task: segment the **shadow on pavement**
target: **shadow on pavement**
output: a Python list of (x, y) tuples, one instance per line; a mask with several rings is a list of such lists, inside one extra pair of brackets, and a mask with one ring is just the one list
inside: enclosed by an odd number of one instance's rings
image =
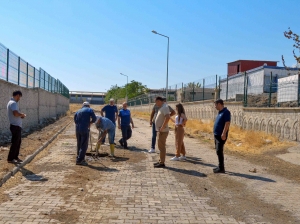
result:
[(187, 158), (186, 162), (191, 162), (189, 163), (197, 164), (210, 167), (216, 167), (216, 165), (203, 162), (202, 163), (202, 159), (197, 157), (185, 157)]
[[(216, 167), (216, 165), (202, 162), (202, 159), (197, 157), (192, 157), (186, 156), (187, 160), (184, 161), (187, 162), (194, 164), (197, 164), (210, 167)], [(171, 157), (175, 156), (175, 154), (169, 153), (165, 154), (168, 156), (173, 156)]]
[(256, 180), (268, 182), (277, 182), (273, 180), (268, 178), (257, 176), (246, 174), (237, 173), (233, 172), (226, 172), (228, 175), (233, 176), (242, 177), (244, 178)]
[(146, 149), (136, 148), (138, 147), (132, 146), (127, 147), (130, 148), (127, 150), (131, 151), (144, 152), (148, 152), (148, 150)]
[(129, 158), (125, 157), (118, 157), (114, 156), (116, 157), (111, 158), (111, 162), (123, 162), (129, 160)]
[(45, 182), (43, 181), (47, 181), (49, 180), (41, 175), (38, 175), (27, 169), (23, 167), (22, 168), (21, 166), (20, 171), (25, 178), (30, 181), (40, 181)]
[(177, 172), (184, 174), (185, 174), (193, 176), (202, 177), (206, 177), (207, 175), (203, 173), (199, 172), (195, 170), (188, 170), (182, 169), (171, 167), (166, 167), (164, 168), (172, 171)]
[(118, 169), (110, 168), (106, 166), (100, 166), (100, 167), (88, 164), (90, 165), (86, 166), (88, 167), (95, 170), (99, 171), (110, 172), (116, 172), (120, 171)]

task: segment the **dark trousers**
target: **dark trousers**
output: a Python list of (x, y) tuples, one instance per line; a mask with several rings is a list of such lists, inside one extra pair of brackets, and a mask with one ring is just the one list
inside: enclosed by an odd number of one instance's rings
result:
[[(103, 138), (102, 140), (102, 144), (104, 144), (106, 139), (106, 137), (107, 133)], [(113, 136), (113, 142), (115, 137), (116, 136)], [(116, 126), (115, 122), (112, 123)]]
[(76, 162), (82, 162), (85, 158), (86, 152), (88, 147), (89, 133), (90, 132), (76, 132), (77, 144), (77, 158)]
[(132, 134), (132, 131), (130, 125), (126, 126), (121, 126), (122, 135), (122, 139), (119, 141), (122, 141), (124, 145), (124, 147), (127, 147), (127, 140), (131, 138)]
[(224, 169), (224, 145), (226, 141), (227, 140), (222, 140), (221, 136), (220, 135), (216, 135), (214, 136), (216, 152), (218, 157), (219, 163), (219, 167), (220, 169)]
[(22, 128), (18, 126), (12, 125), (10, 125), (10, 130), (12, 134), (11, 143), (10, 152), (9, 150), (8, 159), (6, 160), (11, 161), (15, 159), (18, 159), (21, 143), (21, 132)]
[(152, 137), (151, 148), (154, 149), (155, 149), (156, 141), (157, 132), (156, 131), (155, 123), (153, 121), (152, 126)]

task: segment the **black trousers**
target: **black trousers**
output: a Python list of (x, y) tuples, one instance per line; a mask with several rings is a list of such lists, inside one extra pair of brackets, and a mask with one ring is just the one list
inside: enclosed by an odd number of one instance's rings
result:
[(224, 146), (227, 139), (226, 140), (222, 140), (221, 136), (220, 135), (216, 135), (214, 136), (216, 152), (218, 157), (219, 163), (219, 167), (220, 169), (224, 169)]
[(131, 138), (132, 134), (132, 130), (130, 126), (130, 125), (128, 126), (121, 126), (122, 136), (121, 142), (122, 141), (124, 145), (124, 147), (127, 147), (127, 140)]
[(18, 126), (12, 125), (10, 125), (10, 130), (12, 134), (11, 143), (10, 152), (9, 150), (8, 159), (6, 160), (11, 161), (15, 159), (18, 159), (19, 154), (20, 150), (21, 142), (21, 134), (22, 128)]

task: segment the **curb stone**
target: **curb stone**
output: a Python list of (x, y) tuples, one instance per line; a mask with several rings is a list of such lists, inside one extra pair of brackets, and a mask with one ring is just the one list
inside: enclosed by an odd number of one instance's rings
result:
[(26, 158), (22, 163), (15, 167), (10, 171), (6, 174), (4, 176), (0, 181), (0, 187), (8, 180), (13, 176), (23, 167), (32, 161), (35, 157), (37, 155), (47, 147), (52, 141), (56, 139), (58, 135), (62, 133), (72, 122), (71, 120), (67, 125), (57, 132), (51, 139), (46, 142), (32, 154), (26, 157)]

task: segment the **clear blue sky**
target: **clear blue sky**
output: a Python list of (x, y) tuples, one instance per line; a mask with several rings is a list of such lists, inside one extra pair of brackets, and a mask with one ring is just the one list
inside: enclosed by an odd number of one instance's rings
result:
[(186, 83), (217, 74), (225, 75), (227, 71), (227, 62), (240, 59), (275, 60), (281, 62), (281, 54), (285, 56), (288, 65), (295, 64), (292, 54), (292, 41), (285, 39), (282, 33), (290, 26), (295, 32), (300, 33), (299, 20), (299, 0), (251, 0), (247, 1), (219, 0), (214, 1), (194, 0), (90, 0), (86, 1), (66, 0), (21, 0), (7, 1), (3, 0), (0, 4), (0, 42), (34, 66), (41, 67), (54, 77), (60, 79), (70, 90), (103, 91), (113, 85), (117, 84), (121, 86), (126, 83), (126, 77), (121, 76), (120, 72), (129, 76), (129, 80), (139, 81), (151, 88), (160, 88), (165, 87), (167, 39), (150, 32), (154, 30), (170, 37), (169, 84)]

